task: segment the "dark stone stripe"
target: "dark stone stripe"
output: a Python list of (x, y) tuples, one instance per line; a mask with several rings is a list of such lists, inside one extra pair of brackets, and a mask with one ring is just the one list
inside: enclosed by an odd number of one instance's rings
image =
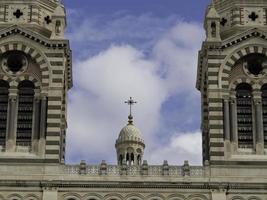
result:
[(42, 75), (42, 79), (49, 79), (49, 75)]
[(210, 134), (210, 138), (212, 138), (223, 139), (223, 137), (224, 139), (223, 134)]
[(51, 66), (63, 66), (63, 62), (61, 61), (52, 61), (50, 62)]
[(60, 133), (58, 132), (47, 132), (47, 136), (60, 136)]
[(223, 125), (222, 124), (219, 124), (215, 125), (211, 125), (209, 126), (211, 130), (212, 129), (223, 129)]
[(48, 110), (61, 110), (61, 106), (59, 105), (48, 105)]
[(223, 69), (223, 73), (228, 74), (230, 74), (231, 71), (227, 69)]
[(47, 118), (51, 118), (49, 119), (54, 118), (56, 119), (61, 118), (61, 115), (59, 114), (49, 114), (48, 113)]
[[(39, 64), (37, 65), (41, 65), (46, 63), (44, 59), (43, 59), (37, 63)], [(46, 69), (44, 68), (42, 69), (40, 70), (42, 70)], [(46, 72), (48, 69), (47, 67)]]
[(58, 141), (46, 141), (46, 145), (60, 145), (60, 142)]
[(61, 78), (53, 78), (52, 81), (54, 83), (62, 83), (63, 81), (63, 79)]
[(233, 66), (234, 65), (229, 62), (226, 62), (226, 65), (230, 67), (231, 67)]
[(210, 98), (207, 100), (211, 103), (222, 103), (222, 99), (218, 98)]
[(214, 165), (231, 165), (236, 167), (241, 166), (254, 166), (256, 165), (265, 166), (267, 165), (267, 161), (252, 161), (254, 162), (248, 161), (224, 161), (218, 160), (220, 161), (213, 161), (215, 160), (209, 162), (211, 163), (209, 164)]
[(48, 101), (57, 101), (61, 102), (62, 101), (62, 97), (48, 97)]
[(223, 120), (223, 116), (216, 116), (210, 115), (209, 119), (212, 120)]
[(224, 143), (214, 142), (210, 142), (210, 147), (224, 147)]
[(224, 152), (215, 152), (211, 151), (210, 154), (210, 156), (224, 156)]
[(208, 68), (218, 68), (222, 65), (220, 63), (208, 63)]
[(55, 74), (63, 74), (63, 70), (52, 70), (52, 73)]
[(222, 106), (220, 107), (209, 107), (209, 111), (223, 111), (223, 107)]
[(208, 83), (210, 85), (217, 85), (218, 83), (218, 81), (216, 80), (209, 80)]
[(208, 59), (224, 59), (226, 56), (227, 55), (208, 55)]
[(61, 124), (59, 123), (55, 123), (49, 122), (48, 124), (47, 122), (47, 127), (61, 127)]
[(46, 150), (45, 154), (46, 153), (47, 154), (51, 154), (56, 155), (54, 154), (59, 154), (59, 150)]

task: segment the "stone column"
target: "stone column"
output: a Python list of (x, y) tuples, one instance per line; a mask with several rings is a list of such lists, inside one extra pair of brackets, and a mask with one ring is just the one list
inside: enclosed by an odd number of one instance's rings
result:
[(44, 94), (41, 98), (40, 115), (40, 131), (39, 148), (39, 153), (40, 155), (44, 155), (45, 153), (45, 143), (46, 139), (47, 119), (47, 98)]
[(224, 120), (224, 132), (225, 140), (230, 140), (230, 120), (229, 105), (229, 101), (228, 99), (224, 99), (224, 114), (223, 112)]
[(255, 127), (256, 133), (256, 150), (257, 154), (264, 154), (264, 138), (263, 125), (262, 108), (262, 103), (260, 99), (254, 99), (255, 113), (255, 123), (256, 129)]
[(34, 102), (34, 107), (33, 122), (33, 126), (32, 143), (32, 148), (33, 152), (37, 152), (38, 150), (38, 142), (40, 134), (40, 95), (37, 93), (35, 93)]
[(230, 102), (230, 113), (231, 121), (230, 119), (231, 124), (230, 122), (231, 130), (231, 139), (233, 150), (236, 151), (237, 149), (238, 143), (238, 139), (237, 122), (237, 109), (236, 102), (236, 98), (235, 96), (233, 97), (232, 98)]
[(16, 138), (17, 120), (17, 111), (18, 113), (17, 106), (17, 101), (18, 97), (17, 92), (19, 90), (15, 89), (9, 89), (9, 99), (8, 106), (7, 125), (7, 138), (6, 147), (6, 151), (10, 152), (14, 152), (16, 148)]

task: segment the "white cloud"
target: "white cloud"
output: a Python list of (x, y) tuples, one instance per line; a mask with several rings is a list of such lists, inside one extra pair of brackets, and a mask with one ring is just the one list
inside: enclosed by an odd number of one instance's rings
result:
[(202, 149), (201, 134), (198, 130), (198, 132), (188, 133), (179, 133), (172, 135), (168, 142), (168, 144), (160, 147), (154, 150), (155, 151), (151, 154), (147, 157), (152, 161), (150, 162), (161, 164), (163, 163), (163, 157), (165, 159), (164, 160), (168, 160), (169, 164), (183, 164), (184, 160), (188, 160), (190, 164), (197, 164), (201, 163), (202, 158), (201, 155)]
[[(74, 64), (74, 80), (75, 87), (71, 93), (69, 107), (68, 149), (69, 161), (77, 162), (82, 159), (86, 159), (90, 162), (100, 162), (103, 158), (109, 162), (115, 162), (115, 155), (116, 156), (114, 144), (120, 130), (126, 123), (126, 117), (128, 114), (128, 107), (122, 103), (129, 97), (132, 96), (137, 99), (138, 103), (134, 108), (135, 123), (141, 130), (144, 136), (147, 148), (145, 154), (148, 161), (154, 162), (168, 158), (173, 163), (178, 163), (186, 159), (186, 157), (194, 163), (200, 163), (201, 157), (201, 144), (199, 134), (195, 133), (179, 134), (172, 134), (173, 130), (165, 136), (168, 143), (164, 143), (157, 138), (160, 134), (159, 130), (168, 129), (161, 119), (161, 111), (163, 103), (170, 97), (186, 91), (186, 95), (191, 96), (196, 91), (194, 87), (196, 75), (197, 51), (203, 36), (202, 28), (198, 24), (182, 22), (179, 22), (156, 41), (151, 52), (151, 56), (147, 56), (143, 51), (130, 45), (113, 45), (94, 56), (78, 62)], [(190, 145), (194, 145), (197, 149), (186, 148)], [(190, 116), (184, 116), (184, 120), (190, 119)], [(81, 34), (88, 33), (80, 30)], [(194, 101), (196, 98), (188, 98)]]

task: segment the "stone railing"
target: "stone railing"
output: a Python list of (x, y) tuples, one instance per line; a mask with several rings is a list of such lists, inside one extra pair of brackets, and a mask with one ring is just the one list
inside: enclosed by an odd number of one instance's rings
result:
[(70, 175), (76, 175), (99, 176), (160, 176), (183, 177), (188, 177), (186, 176), (195, 177), (205, 177), (205, 171), (204, 167), (200, 166), (189, 166), (188, 161), (182, 166), (169, 166), (166, 160), (163, 165), (148, 165), (146, 161), (140, 166), (133, 166), (121, 165), (123, 166), (115, 165), (107, 165), (104, 160), (100, 165), (88, 165), (83, 161), (78, 165), (64, 165), (64, 172)]

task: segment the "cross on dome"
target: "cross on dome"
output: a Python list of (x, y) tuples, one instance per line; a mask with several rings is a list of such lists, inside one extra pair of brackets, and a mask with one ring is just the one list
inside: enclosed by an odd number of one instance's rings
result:
[(128, 124), (133, 124), (132, 108), (133, 105), (137, 103), (137, 101), (134, 101), (132, 97), (130, 97), (130, 99), (124, 102), (130, 106), (130, 113), (128, 117), (129, 121), (128, 119)]

